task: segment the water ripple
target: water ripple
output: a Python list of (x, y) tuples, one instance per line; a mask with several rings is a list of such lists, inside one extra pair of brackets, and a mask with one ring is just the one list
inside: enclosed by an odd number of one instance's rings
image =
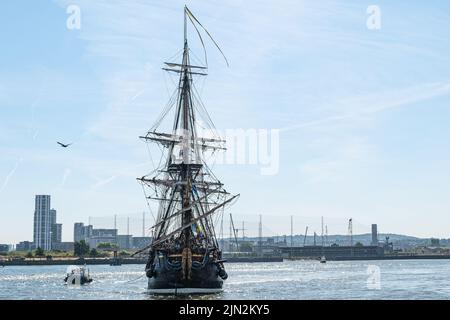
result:
[[(282, 263), (243, 263), (226, 265), (229, 278), (225, 283), (223, 293), (203, 296), (182, 296), (183, 299), (327, 299), (448, 299), (450, 295), (450, 273), (449, 262), (442, 260), (411, 260), (407, 261), (356, 261), (336, 262), (330, 261), (323, 265), (315, 261), (289, 261)], [(66, 299), (79, 300), (102, 299), (177, 299), (181, 297), (157, 297), (147, 294), (146, 289), (147, 280), (144, 275), (142, 265), (123, 265), (121, 266), (89, 266), (90, 272), (95, 282), (85, 286), (68, 286), (64, 284), (65, 266), (23, 266), (2, 268), (0, 275), (0, 299)], [(368, 276), (367, 269), (369, 265), (378, 267), (380, 271), (380, 290), (368, 287)]]

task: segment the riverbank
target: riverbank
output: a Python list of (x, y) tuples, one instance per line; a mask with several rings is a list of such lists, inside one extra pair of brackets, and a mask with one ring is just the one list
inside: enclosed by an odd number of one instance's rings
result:
[[(144, 264), (148, 261), (144, 258), (121, 258), (117, 260), (113, 258), (62, 258), (48, 260), (46, 259), (35, 259), (13, 260), (6, 260), (0, 261), (0, 266), (14, 266), (65, 265), (117, 265)], [(446, 260), (450, 259), (450, 255), (385, 255), (383, 256), (368, 256), (360, 257), (356, 256), (326, 257), (327, 261), (338, 261), (387, 260)], [(314, 257), (283, 258), (281, 257), (228, 257), (230, 258), (225, 258), (227, 263), (273, 263), (277, 262), (281, 263), (285, 260), (317, 260), (320, 258)]]
[[(380, 256), (346, 256), (330, 257), (326, 256), (326, 261), (350, 261), (373, 260), (443, 260), (450, 259), (450, 255), (384, 255)], [(319, 257), (295, 257), (293, 258), (286, 258), (286, 260), (319, 260)]]
[[(0, 261), (0, 266), (28, 266), (51, 265), (109, 265), (132, 264), (146, 264), (147, 260), (144, 258), (121, 258), (117, 259), (111, 258), (64, 258), (50, 259), (48, 260), (44, 258), (42, 259), (31, 259), (15, 260), (8, 260)], [(279, 257), (231, 257), (226, 259), (226, 263), (239, 263), (274, 262), (283, 262), (283, 258)]]
[[(58, 265), (110, 265), (118, 262), (112, 258), (66, 258), (64, 259), (30, 259), (18, 260), (0, 261), (0, 265), (7, 266), (21, 266)], [(136, 258), (124, 258), (117, 260), (122, 264), (145, 264), (147, 260)]]
[(327, 260), (332, 261), (341, 261), (364, 260), (443, 260), (450, 259), (450, 255), (383, 255), (385, 256), (369, 257), (339, 257), (327, 259)]

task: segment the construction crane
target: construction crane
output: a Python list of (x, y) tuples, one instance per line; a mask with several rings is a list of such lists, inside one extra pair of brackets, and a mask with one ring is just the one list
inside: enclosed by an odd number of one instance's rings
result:
[(308, 226), (306, 226), (305, 234), (304, 237), (303, 246), (305, 246), (307, 237), (308, 230)]
[(323, 215), (321, 218), (321, 234), (322, 248), (324, 245), (324, 224)]
[[(230, 215), (230, 227), (232, 227), (233, 232), (235, 240), (236, 246), (236, 250), (240, 251), (239, 250), (238, 241), (237, 237), (237, 233), (236, 233), (238, 229), (235, 228), (231, 212)], [(231, 242), (231, 238), (230, 236), (230, 240)]]
[(243, 220), (242, 223), (242, 228), (235, 228), (236, 236), (239, 237), (239, 232), (242, 231), (242, 241), (245, 241), (245, 224)]

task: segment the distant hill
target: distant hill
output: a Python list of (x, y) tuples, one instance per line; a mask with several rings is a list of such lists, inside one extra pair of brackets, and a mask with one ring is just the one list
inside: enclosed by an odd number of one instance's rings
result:
[[(412, 236), (388, 233), (380, 233), (378, 236), (378, 242), (385, 242), (387, 237), (389, 237), (389, 242), (393, 242), (394, 248), (401, 248), (403, 249), (418, 246), (423, 246), (430, 245), (431, 241), (430, 238), (420, 238)], [(326, 245), (336, 244), (341, 245), (350, 245), (350, 237), (347, 235), (328, 235), (324, 241)], [(369, 232), (365, 234), (359, 234), (353, 235), (353, 243), (361, 242), (364, 245), (371, 245), (372, 236)], [(279, 236), (263, 237), (263, 240), (272, 239), (277, 243), (284, 243), (285, 240), (287, 245), (291, 245), (291, 235), (283, 235)], [(292, 236), (293, 244), (295, 246), (303, 245), (304, 239), (304, 235), (297, 235)], [(306, 245), (314, 245), (314, 236), (309, 234), (306, 238)], [(440, 239), (440, 245), (450, 245), (450, 239)], [(316, 245), (322, 245), (322, 239), (320, 235), (316, 235)], [(258, 242), (258, 237), (245, 237), (246, 241)], [(238, 241), (242, 241), (242, 237), (238, 237)]]

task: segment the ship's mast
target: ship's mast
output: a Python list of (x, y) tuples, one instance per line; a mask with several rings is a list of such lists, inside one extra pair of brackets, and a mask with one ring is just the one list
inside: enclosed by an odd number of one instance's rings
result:
[[(182, 149), (182, 156), (183, 162), (181, 165), (181, 179), (184, 183), (181, 191), (182, 197), (182, 209), (185, 210), (183, 217), (183, 225), (190, 223), (192, 216), (192, 211), (189, 209), (190, 205), (190, 192), (192, 185), (190, 170), (189, 166), (190, 162), (190, 146), (191, 136), (190, 123), (189, 119), (191, 115), (190, 112), (190, 82), (188, 70), (189, 70), (189, 51), (187, 39), (187, 19), (186, 8), (185, 6), (184, 15), (184, 46), (182, 66), (182, 71), (180, 75), (180, 80), (182, 84), (180, 104), (182, 104), (182, 113), (183, 117), (182, 126), (182, 134), (184, 141)], [(185, 244), (184, 245), (186, 248), (189, 244), (191, 230), (187, 228), (183, 230)]]
[[(181, 244), (183, 248), (189, 248), (194, 241), (199, 246), (198, 238), (192, 239), (192, 236), (201, 234), (206, 241), (199, 244), (211, 248), (218, 248), (214, 227), (210, 215), (229, 204), (240, 195), (230, 195), (202, 160), (202, 153), (209, 150), (225, 150), (225, 141), (216, 135), (212, 137), (198, 137), (196, 127), (196, 118), (194, 108), (194, 101), (201, 106), (200, 110), (195, 108), (209, 129), (215, 130), (214, 125), (200, 101), (193, 83), (193, 75), (200, 76), (206, 76), (207, 66), (201, 66), (191, 65), (190, 61), (187, 34), (188, 20), (192, 22), (199, 36), (199, 31), (194, 23), (200, 25), (217, 46), (207, 31), (185, 6), (184, 17), (183, 53), (181, 63), (165, 62), (166, 67), (162, 69), (180, 75), (173, 101), (152, 127), (142, 139), (158, 143), (169, 150), (164, 165), (150, 174), (137, 179), (151, 192), (150, 196), (146, 195), (147, 199), (159, 201), (159, 205), (157, 221), (153, 227), (154, 235), (152, 243), (149, 247), (157, 247), (175, 236), (177, 240), (181, 236)], [(173, 121), (172, 133), (159, 132), (156, 130), (170, 110), (171, 106), (175, 107), (175, 117)], [(191, 227), (197, 225), (198, 229), (194, 232)]]
[[(180, 103), (182, 103), (183, 119), (182, 126), (184, 138), (189, 140), (190, 136), (190, 124), (189, 126), (190, 108), (189, 94), (190, 92), (190, 80), (188, 76), (189, 55), (189, 51), (187, 39), (187, 23), (186, 10), (184, 16), (184, 45), (182, 65), (182, 71), (180, 77), (180, 81), (182, 81), (182, 88), (181, 95), (182, 99), (181, 99)], [(189, 143), (183, 143), (183, 160), (184, 164), (189, 164)]]

